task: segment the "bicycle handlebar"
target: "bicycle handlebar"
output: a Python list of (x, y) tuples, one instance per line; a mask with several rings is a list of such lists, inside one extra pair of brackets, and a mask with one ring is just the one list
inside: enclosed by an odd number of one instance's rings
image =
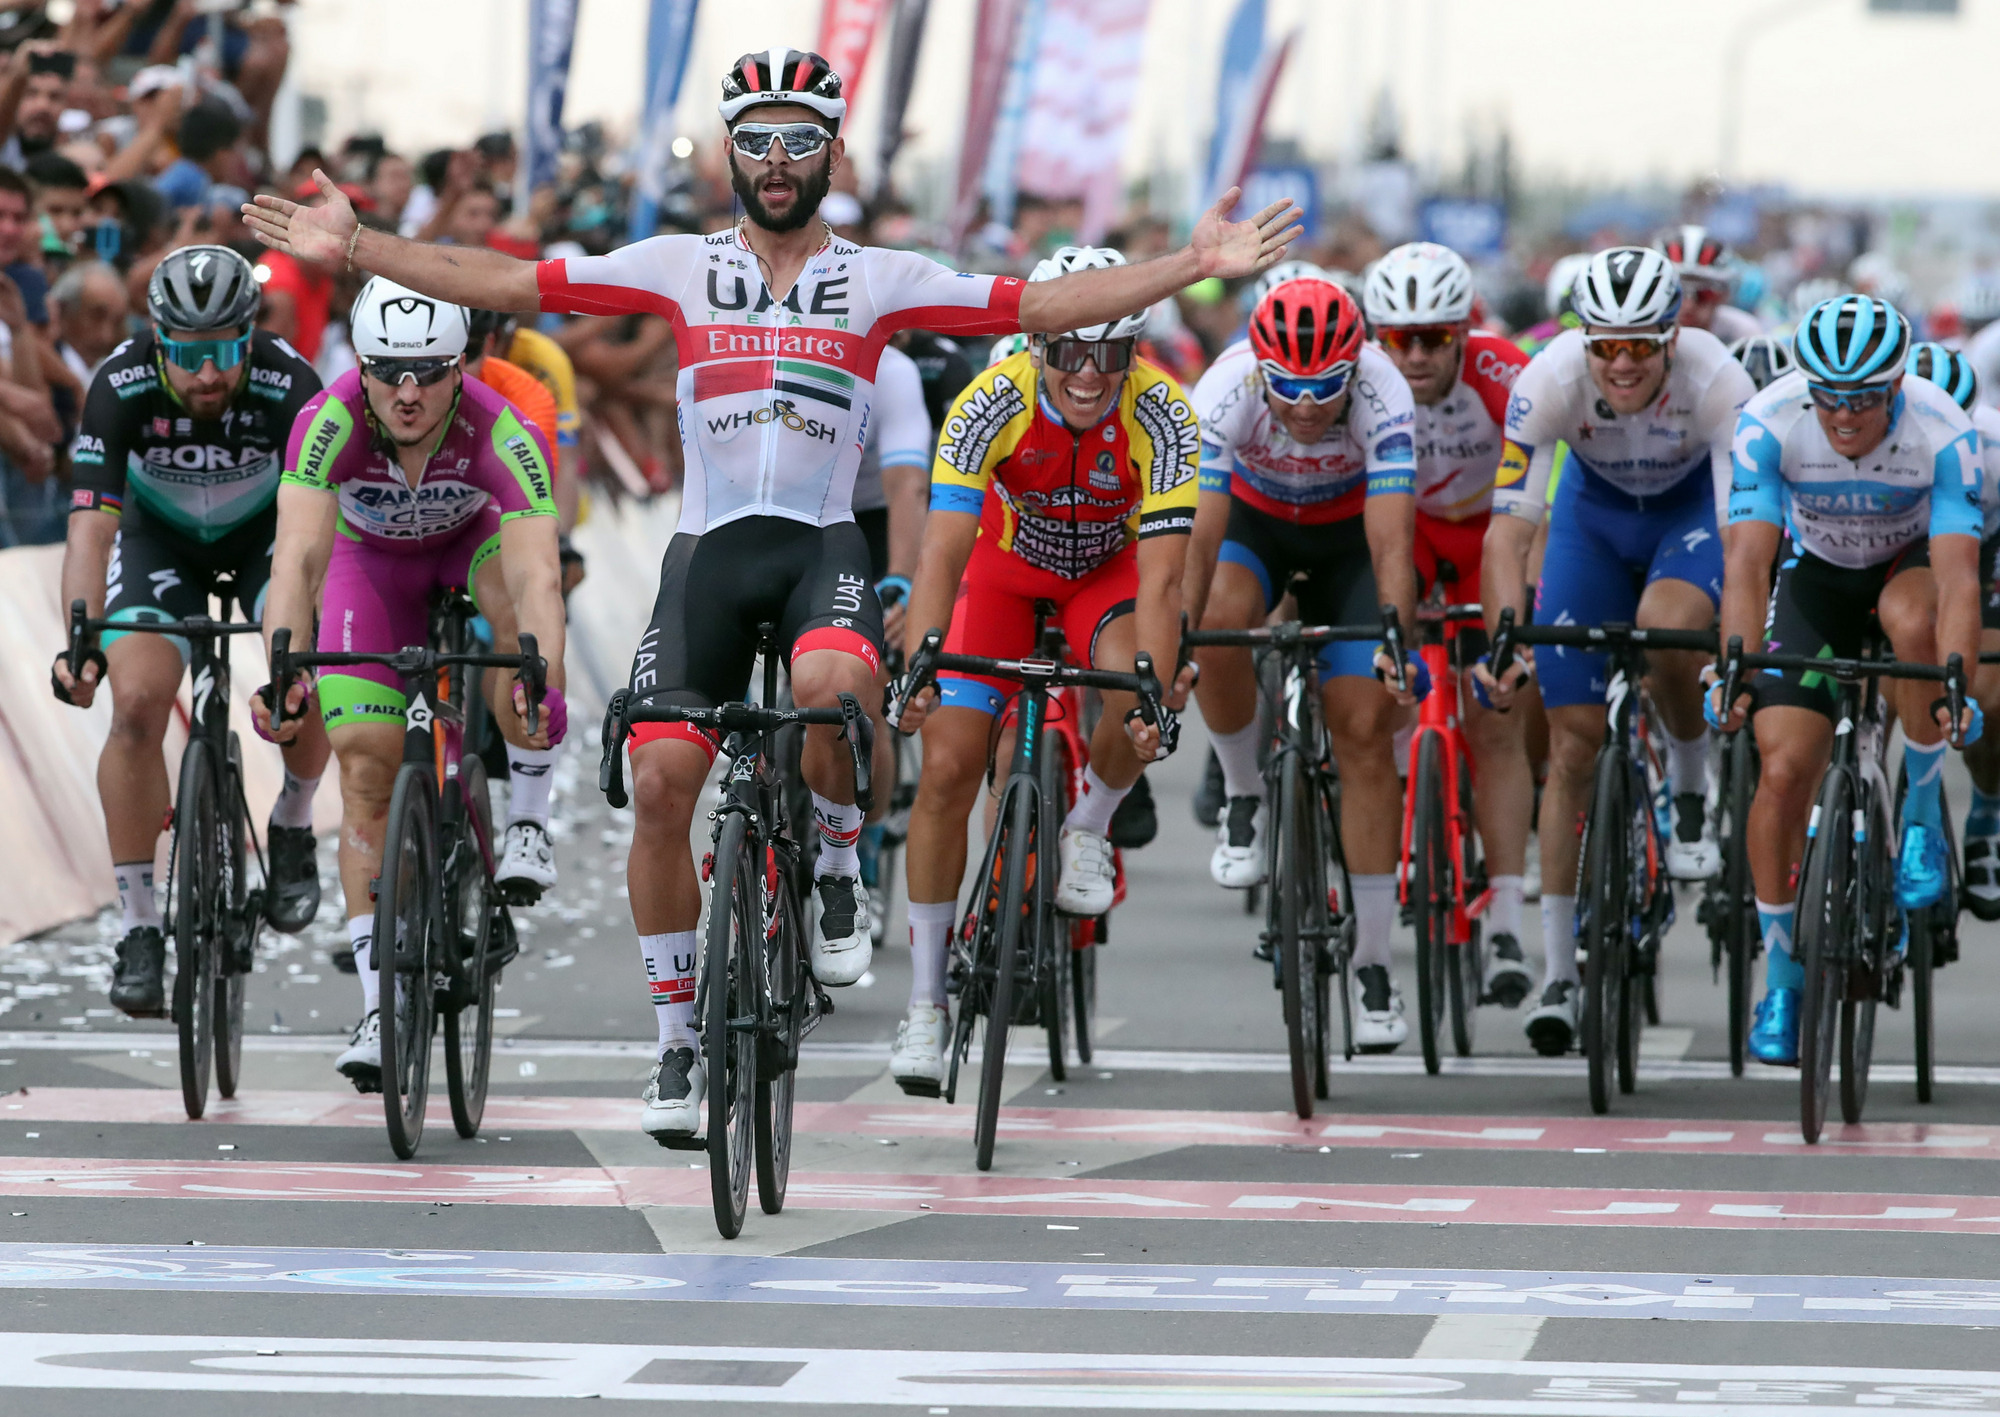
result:
[(1765, 669), (1799, 673), (1816, 673), (1842, 683), (1860, 683), (1872, 677), (1943, 683), (1945, 693), (1933, 705), (1933, 714), (1939, 702), (1947, 707), (1951, 727), (1947, 735), (1954, 745), (1961, 748), (1959, 722), (1967, 702), (1968, 687), (1963, 656), (1952, 652), (1943, 666), (1899, 661), (1892, 659), (1832, 658), (1744, 651), (1740, 635), (1731, 637), (1723, 667), (1725, 710), (1733, 706), (1742, 688), (1743, 671)]
[(933, 686), (940, 670), (1008, 679), (1021, 683), (1040, 682), (1052, 688), (1075, 686), (1132, 693), (1139, 699), (1138, 713), (1146, 724), (1157, 727), (1161, 720), (1161, 688), (1150, 654), (1141, 650), (1135, 657), (1135, 670), (1129, 673), (1072, 666), (1059, 661), (1029, 657), (1003, 660), (943, 652), (943, 630), (934, 627), (925, 634), (900, 691), (893, 698), (888, 719), (899, 734), (906, 705), (926, 688)]
[(546, 663), (539, 654), (536, 635), (520, 633), (517, 654), (482, 653), (448, 654), (423, 646), (410, 646), (397, 651), (376, 653), (350, 652), (296, 654), (291, 651), (291, 629), (287, 627), (273, 631), (271, 641), (272, 688), (270, 704), (273, 732), (286, 721), (285, 704), (293, 680), (299, 670), (362, 665), (382, 665), (404, 678), (417, 677), (447, 666), (488, 667), (515, 670), (523, 685), (528, 708), (523, 720), (528, 734), (538, 731), (540, 702), (546, 690)]
[[(261, 622), (223, 622), (203, 614), (175, 620), (116, 621), (89, 617), (86, 601), (78, 597), (70, 603), (68, 646), (58, 657), (68, 663), (72, 676), (78, 676), (84, 663), (96, 663), (101, 681), (108, 671), (108, 661), (94, 637), (108, 630), (199, 638), (262, 633)], [(73, 702), (71, 695), (55, 680), (55, 692), (63, 702)]]
[(778, 708), (734, 701), (710, 708), (633, 703), (630, 688), (621, 688), (611, 695), (602, 730), (599, 787), (614, 808), (625, 808), (629, 802), (619, 753), (634, 723), (685, 723), (710, 729), (720, 735), (741, 732), (767, 734), (793, 724), (841, 727), (840, 737), (849, 744), (855, 773), (856, 803), (864, 813), (872, 809), (872, 767), (873, 725), (856, 697), (841, 692), (837, 708)]

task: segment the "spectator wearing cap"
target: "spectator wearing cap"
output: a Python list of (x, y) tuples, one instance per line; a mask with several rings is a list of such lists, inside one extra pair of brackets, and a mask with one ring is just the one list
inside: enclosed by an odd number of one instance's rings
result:
[(49, 42), (29, 42), (17, 47), (0, 73), (0, 134), (5, 134), (5, 142), (0, 144), (0, 164), (19, 170), (33, 154), (50, 150), (59, 139), (61, 119), (75, 70), (76, 54)]
[(101, 363), (130, 335), (128, 302), (124, 281), (113, 266), (98, 260), (84, 260), (71, 265), (57, 281), (51, 291), (58, 331), (57, 351), (70, 371), (86, 390)]
[(154, 179), (154, 185), (173, 210), (209, 206), (210, 189), (219, 182), (229, 182), (239, 174), (239, 161), (235, 149), (243, 133), (243, 125), (231, 108), (219, 99), (203, 98), (181, 116), (176, 139), (182, 155)]

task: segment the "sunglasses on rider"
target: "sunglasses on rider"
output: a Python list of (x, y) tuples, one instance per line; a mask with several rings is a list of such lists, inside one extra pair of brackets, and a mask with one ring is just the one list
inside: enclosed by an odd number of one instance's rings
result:
[(1857, 389), (1837, 389), (1826, 385), (1809, 384), (1808, 389), (1815, 406), (1827, 412), (1849, 411), (1868, 412), (1884, 406), (1891, 400), (1894, 390), (1888, 385), (1878, 385)]
[(372, 379), (395, 388), (406, 380), (412, 380), (420, 387), (427, 387), (442, 381), (459, 363), (458, 355), (440, 358), (395, 358), (367, 357), (358, 361), (363, 372)]
[(1378, 336), (1383, 346), (1399, 353), (1415, 349), (1430, 351), (1450, 349), (1458, 342), (1459, 334), (1455, 327), (1449, 326), (1429, 327), (1390, 327), (1381, 329)]
[(1260, 366), (1268, 392), (1283, 404), (1294, 405), (1306, 400), (1320, 405), (1329, 403), (1344, 394), (1354, 369), (1352, 361), (1342, 361), (1322, 376), (1300, 377), (1286, 373), (1271, 361), (1261, 361)]
[(781, 142), (786, 158), (796, 160), (806, 158), (821, 150), (830, 140), (830, 134), (822, 127), (813, 123), (774, 124), (742, 123), (731, 131), (731, 143), (736, 150), (752, 160), (763, 160), (769, 152), (774, 141)]
[(247, 333), (228, 339), (191, 340), (185, 341), (171, 339), (162, 333), (158, 337), (158, 342), (166, 358), (177, 367), (196, 374), (211, 360), (219, 371), (229, 371), (246, 358), (252, 337)]
[(1585, 334), (1584, 338), (1590, 356), (1609, 362), (1616, 360), (1621, 354), (1628, 355), (1636, 362), (1642, 362), (1661, 353), (1671, 340), (1671, 335), (1666, 334), (1642, 336)]
[(1129, 368), (1132, 361), (1134, 340), (1130, 339), (1088, 341), (1071, 338), (1048, 340), (1043, 349), (1043, 362), (1049, 367), (1065, 373), (1081, 372), (1087, 362), (1094, 365), (1098, 372), (1105, 374), (1122, 372)]

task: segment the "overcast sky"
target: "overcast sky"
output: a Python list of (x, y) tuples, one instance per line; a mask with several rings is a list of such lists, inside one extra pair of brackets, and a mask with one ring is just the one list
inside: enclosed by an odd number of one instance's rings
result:
[[(1274, 34), (1297, 23), (1302, 39), (1273, 105), (1271, 132), (1296, 138), (1315, 157), (1339, 156), (1374, 95), (1388, 85), (1404, 115), (1408, 153), (1421, 161), (1458, 161), (1468, 133), (1510, 129), (1521, 165), (1532, 175), (1609, 182), (1692, 178), (1718, 169), (1729, 53), (1743, 52), (1738, 176), (1841, 194), (1945, 193), (2000, 196), (2000, 131), (1989, 92), (2000, 74), (2000, 0), (1962, 0), (1959, 18), (1869, 16), (1860, 0), (1267, 0)], [(525, 0), (302, 0), (294, 26), (294, 68), (301, 86), (328, 99), (335, 138), (365, 123), (411, 151), (463, 140), (489, 122), (518, 123), (523, 101)], [(1128, 171), (1183, 166), (1205, 140), (1213, 102), (1217, 46), (1235, 0), (1153, 0), (1145, 67), (1127, 158)], [(702, 0), (695, 49), (680, 112), (690, 132), (710, 134), (721, 70), (743, 50), (814, 41), (820, 0)], [(644, 0), (584, 0), (568, 115), (630, 129), (642, 86)], [(934, 0), (911, 120), (915, 156), (949, 163), (960, 139), (974, 0)], [(852, 131), (873, 141), (875, 70), (865, 77)], [(475, 31), (465, 24), (470, 12), (491, 18)]]

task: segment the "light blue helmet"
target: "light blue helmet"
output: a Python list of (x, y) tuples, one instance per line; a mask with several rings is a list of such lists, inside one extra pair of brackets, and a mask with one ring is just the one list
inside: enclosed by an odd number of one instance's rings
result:
[(1971, 361), (1962, 354), (1938, 343), (1927, 342), (1915, 345), (1911, 350), (1905, 366), (1907, 373), (1926, 379), (1942, 388), (1968, 413), (1974, 408), (1978, 394), (1978, 378)]
[(1845, 386), (1888, 384), (1903, 375), (1912, 339), (1909, 321), (1885, 301), (1869, 295), (1847, 294), (1820, 301), (1805, 312), (1794, 336), (1795, 353), (1801, 368), (1814, 383)]

